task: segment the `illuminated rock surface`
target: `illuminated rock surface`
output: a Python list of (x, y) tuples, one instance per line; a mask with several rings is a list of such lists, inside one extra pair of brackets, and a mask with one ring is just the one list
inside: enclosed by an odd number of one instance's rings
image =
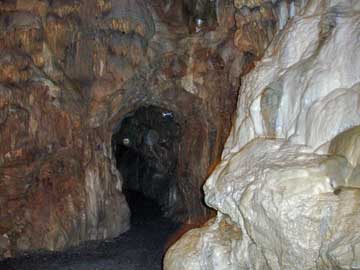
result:
[[(309, 1), (303, 11), (298, 12), (275, 37), (262, 59), (244, 79), (240, 90), (234, 126), (228, 139), (219, 165), (208, 179), (204, 187), (206, 204), (217, 210), (217, 219), (212, 223), (187, 233), (168, 251), (165, 260), (165, 270), (208, 269), (360, 269), (360, 200), (359, 179), (360, 71), (360, 5), (358, 1)], [(246, 2), (256, 5), (256, 1), (237, 1), (238, 5)], [(225, 221), (231, 227), (224, 229), (222, 225)]]

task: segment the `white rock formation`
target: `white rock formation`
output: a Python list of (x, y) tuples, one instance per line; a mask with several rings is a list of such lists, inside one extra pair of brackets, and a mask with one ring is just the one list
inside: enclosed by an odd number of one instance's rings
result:
[(218, 211), (217, 218), (199, 229), (193, 230), (184, 235), (167, 253), (164, 264), (166, 270), (277, 269), (285, 270), (326, 269), (360, 269), (360, 81), (360, 0), (315, 0), (308, 2), (303, 11), (288, 22), (282, 31), (278, 33), (264, 57), (244, 80), (240, 93), (236, 118), (232, 132), (226, 144), (221, 163), (207, 181), (204, 188), (207, 204)]

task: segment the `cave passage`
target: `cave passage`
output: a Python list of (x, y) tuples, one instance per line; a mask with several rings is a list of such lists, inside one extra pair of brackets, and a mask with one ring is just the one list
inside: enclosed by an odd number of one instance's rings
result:
[(123, 190), (131, 211), (131, 229), (117, 238), (103, 241), (91, 241), (82, 244), (78, 247), (72, 248), (64, 252), (51, 253), (47, 252), (43, 253), (37, 252), (0, 262), (0, 269), (13, 270), (43, 269), (66, 270), (93, 270), (97, 269), (108, 270), (162, 270), (162, 260), (166, 249), (169, 245), (169, 240), (180, 227), (178, 223), (167, 217), (173, 217), (176, 213), (180, 197), (176, 195), (176, 171), (179, 142), (181, 133), (180, 126), (176, 121), (173, 113), (158, 107), (150, 106), (141, 108), (126, 115), (113, 135), (112, 142), (113, 151), (116, 158), (117, 167), (123, 176)]
[(141, 107), (135, 111), (126, 115), (114, 133), (112, 140), (113, 151), (116, 159), (116, 165), (123, 178), (123, 191), (127, 197), (131, 212), (134, 214), (146, 213), (139, 210), (135, 194), (139, 194), (155, 201), (160, 206), (162, 215), (174, 218), (175, 212), (181, 203), (177, 195), (176, 174), (179, 143), (181, 131), (180, 126), (175, 120), (174, 113), (159, 107), (151, 106)]

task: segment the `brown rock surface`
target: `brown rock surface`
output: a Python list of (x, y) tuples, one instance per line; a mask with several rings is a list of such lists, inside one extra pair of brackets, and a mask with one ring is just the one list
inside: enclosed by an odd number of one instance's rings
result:
[[(217, 21), (209, 18), (208, 27), (192, 34), (189, 21), (196, 15), (176, 11), (179, 6), (187, 7), (182, 1), (175, 1), (169, 7), (155, 0), (150, 7), (145, 1), (93, 0), (89, 1), (3, 0), (0, 4), (0, 243), (0, 256), (13, 256), (18, 251), (40, 249), (58, 250), (88, 239), (102, 239), (118, 235), (129, 228), (129, 211), (121, 189), (122, 179), (116, 167), (111, 147), (111, 139), (114, 129), (127, 114), (142, 106), (155, 105), (174, 111), (184, 132), (180, 141), (176, 173), (177, 188), (183, 199), (181, 216), (176, 218), (190, 223), (210, 215), (202, 202), (202, 185), (211, 168), (218, 160), (231, 126), (231, 116), (234, 110), (240, 81), (239, 77), (251, 67), (253, 58), (248, 53), (260, 58), (271, 37), (274, 19), (270, 8), (265, 13), (254, 11), (244, 13), (230, 2), (216, 7)], [(197, 14), (205, 14), (201, 4), (197, 4)], [(175, 13), (179, 18), (171, 20)]]

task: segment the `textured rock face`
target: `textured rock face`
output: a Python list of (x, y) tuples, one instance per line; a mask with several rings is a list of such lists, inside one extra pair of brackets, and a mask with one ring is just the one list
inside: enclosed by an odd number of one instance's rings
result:
[[(230, 131), (231, 115), (234, 110), (239, 86), (239, 77), (253, 68), (252, 61), (263, 53), (275, 30), (275, 25), (266, 25), (268, 21), (273, 21), (272, 6), (268, 9), (269, 15), (263, 16), (251, 10), (235, 22), (236, 10), (231, 0), (209, 5), (206, 1), (159, 1), (129, 0), (94, 0), (84, 1), (66, 0), (2, 0), (0, 7), (0, 256), (14, 256), (17, 251), (40, 249), (59, 250), (86, 240), (113, 237), (129, 228), (129, 212), (122, 190), (122, 178), (116, 167), (111, 145), (112, 135), (125, 116), (143, 106), (153, 105), (173, 111), (183, 131), (178, 145), (176, 175), (176, 189), (181, 199), (179, 219), (190, 222), (206, 217), (209, 213), (202, 203), (201, 187), (211, 167), (219, 161), (225, 140)], [(199, 14), (206, 22), (199, 32), (194, 31), (192, 19)], [(234, 44), (236, 28), (242, 26), (242, 32), (237, 34), (237, 40), (247, 36), (247, 47)], [(250, 25), (257, 22), (262, 30), (258, 33)], [(190, 12), (188, 7), (195, 7), (196, 12)]]
[[(234, 110), (241, 77), (254, 67), (254, 61), (262, 57), (276, 30), (283, 28), (287, 20), (304, 7), (304, 1), (211, 1), (199, 0), (195, 1), (95, 0), (84, 1), (66, 0), (2, 0), (0, 4), (0, 225), (0, 256), (12, 256), (18, 251), (38, 249), (61, 249), (85, 240), (113, 237), (129, 228), (129, 212), (122, 190), (123, 179), (116, 168), (111, 143), (112, 137), (124, 118), (141, 107), (156, 106), (173, 112), (182, 130), (176, 153), (175, 179), (171, 179), (177, 199), (177, 208), (170, 211), (176, 219), (189, 222), (198, 221), (209, 215), (210, 210), (204, 207), (201, 188), (207, 175), (218, 162), (231, 126), (231, 116)], [(270, 84), (260, 102), (261, 114), (265, 120), (263, 128), (274, 137), (277, 114), (272, 108), (281, 106), (282, 92), (277, 81)], [(356, 161), (356, 157), (342, 141), (340, 134), (336, 142), (320, 148), (330, 147), (334, 153), (347, 153)], [(236, 152), (236, 142), (230, 139), (225, 153)], [(321, 28), (321, 36), (326, 36), (332, 28), (330, 23)], [(200, 18), (205, 22), (200, 27), (196, 27), (194, 18)], [(318, 118), (312, 125), (318, 125), (323, 119)], [(356, 135), (345, 133), (356, 142)], [(341, 95), (346, 100), (357, 100)], [(250, 135), (254, 137), (253, 130), (249, 128)], [(250, 125), (250, 118), (243, 122)], [(250, 97), (241, 102), (254, 100)], [(247, 136), (241, 143), (246, 144)]]
[[(0, 138), (1, 142), (0, 151), (0, 199), (1, 203), (0, 212), (1, 217), (0, 228), (2, 236), (11, 240), (5, 250), (5, 255), (10, 255), (9, 250), (23, 250), (45, 248), (53, 250), (76, 244), (85, 239), (95, 239), (114, 236), (127, 229), (129, 213), (122, 194), (120, 179), (111, 160), (111, 149), (105, 146), (96, 131), (88, 129), (82, 122), (84, 111), (79, 94), (73, 87), (54, 83), (25, 58), (9, 63), (10, 69), (26, 74), (26, 79), (20, 78), (12, 72), (1, 82), (0, 95), (1, 121)], [(2, 59), (12, 58), (12, 54), (2, 53)], [(12, 82), (12, 76), (20, 81)]]
[[(170, 248), (165, 259), (165, 269), (354, 269), (360, 268), (360, 243), (359, 222), (360, 218), (359, 163), (359, 149), (358, 145), (360, 116), (359, 98), (360, 94), (360, 47), (359, 43), (360, 7), (358, 1), (309, 1), (303, 10), (286, 24), (285, 28), (277, 34), (264, 56), (252, 72), (247, 75), (240, 90), (235, 123), (225, 147), (221, 162), (204, 186), (206, 203), (218, 211), (216, 220), (199, 229), (191, 231)], [(258, 1), (238, 1), (254, 4)], [(225, 230), (224, 223), (231, 228)]]

